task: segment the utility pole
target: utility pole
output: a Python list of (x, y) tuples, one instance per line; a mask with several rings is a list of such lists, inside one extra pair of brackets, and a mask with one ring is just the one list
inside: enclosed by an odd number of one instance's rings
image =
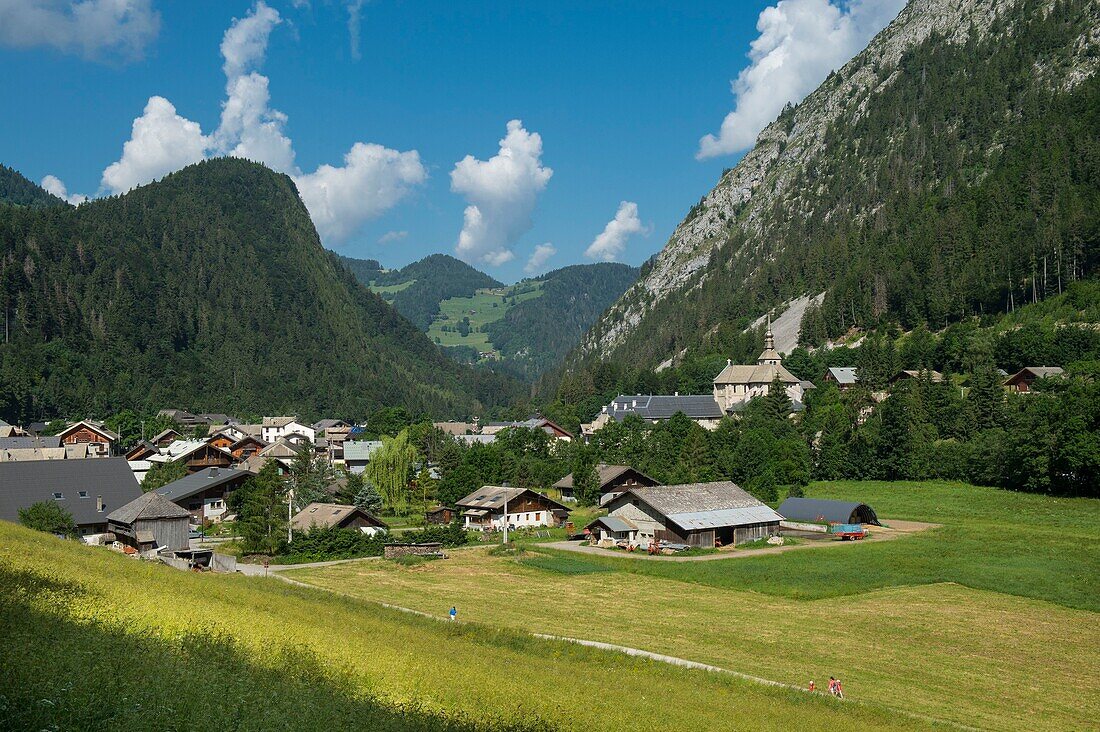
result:
[(505, 546), (508, 542), (508, 500), (506, 497), (504, 504), (504, 512), (503, 543)]
[(287, 538), (288, 544), (292, 542), (292, 529), (293, 507), (293, 488), (288, 493), (288, 515)]

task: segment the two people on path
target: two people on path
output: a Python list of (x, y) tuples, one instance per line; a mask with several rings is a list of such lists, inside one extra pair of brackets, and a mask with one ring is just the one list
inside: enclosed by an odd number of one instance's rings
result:
[(841, 699), (844, 698), (842, 686), (840, 681), (834, 677), (830, 676), (830, 679), (828, 687), (829, 691), (832, 695)]

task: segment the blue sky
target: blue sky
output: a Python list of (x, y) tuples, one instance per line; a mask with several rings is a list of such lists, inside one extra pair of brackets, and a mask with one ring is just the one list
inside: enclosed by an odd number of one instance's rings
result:
[[(638, 265), (661, 248), (682, 216), (742, 154), (758, 130), (788, 98), (799, 99), (846, 59), (897, 12), (901, 0), (788, 0), (775, 8), (775, 0), (702, 3), (499, 2), (495, 3), (377, 0), (358, 4), (358, 24), (349, 23), (349, 2), (166, 2), (131, 0), (125, 16), (117, 16), (118, 1), (101, 19), (74, 18), (63, 0), (32, 2), (44, 12), (30, 18), (8, 0), (0, 0), (0, 91), (8, 103), (0, 119), (0, 160), (36, 181), (55, 175), (69, 191), (100, 196), (149, 179), (159, 162), (143, 165), (141, 144), (108, 176), (151, 96), (174, 105), (149, 112), (149, 125), (164, 123), (197, 144), (192, 156), (242, 150), (294, 175), (327, 246), (349, 256), (378, 258), (385, 266), (399, 266), (434, 252), (458, 253), (505, 282), (569, 264), (610, 258)], [(265, 85), (270, 98), (257, 103), (258, 116), (233, 124), (221, 118), (230, 83), (242, 79)], [(244, 57), (231, 72), (222, 39), (235, 20), (252, 16), (256, 22), (233, 40)], [(343, 159), (355, 143), (366, 143), (356, 164)], [(508, 134), (507, 160), (491, 161)], [(701, 136), (718, 135), (699, 159)], [(249, 124), (270, 137), (250, 141)], [(354, 53), (352, 27), (358, 27), (358, 54)]]

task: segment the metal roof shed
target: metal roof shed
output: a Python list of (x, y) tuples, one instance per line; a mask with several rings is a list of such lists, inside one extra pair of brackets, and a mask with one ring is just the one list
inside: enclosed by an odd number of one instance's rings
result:
[(788, 498), (778, 508), (778, 512), (786, 519), (797, 521), (839, 523), (855, 523), (881, 525), (874, 510), (866, 504), (860, 502), (804, 498)]

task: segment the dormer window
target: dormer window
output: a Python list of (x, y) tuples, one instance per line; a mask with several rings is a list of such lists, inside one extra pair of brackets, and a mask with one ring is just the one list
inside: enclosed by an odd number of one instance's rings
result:
[(54, 492), (52, 495), (55, 500), (63, 500), (64, 496), (62, 492)]
[(89, 495), (87, 491), (81, 490), (77, 492), (79, 493), (78, 494), (81, 499), (85, 499), (89, 498)]

